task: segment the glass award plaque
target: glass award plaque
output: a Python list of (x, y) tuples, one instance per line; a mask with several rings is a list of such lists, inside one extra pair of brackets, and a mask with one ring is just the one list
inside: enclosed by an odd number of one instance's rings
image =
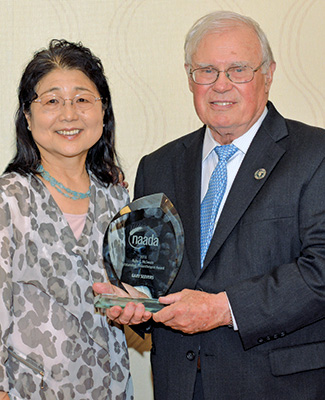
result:
[(143, 303), (148, 311), (156, 312), (165, 306), (158, 302), (158, 297), (165, 295), (176, 276), (182, 260), (184, 245), (184, 233), (180, 218), (175, 208), (169, 199), (162, 192), (137, 199), (120, 210), (110, 223), (104, 236), (103, 251), (104, 263), (110, 282), (127, 292), (122, 283), (129, 284), (146, 293), (149, 289), (151, 298), (142, 298), (120, 297), (110, 294), (103, 294), (95, 297), (95, 306), (101, 308), (107, 308), (117, 305), (124, 307), (128, 302)]

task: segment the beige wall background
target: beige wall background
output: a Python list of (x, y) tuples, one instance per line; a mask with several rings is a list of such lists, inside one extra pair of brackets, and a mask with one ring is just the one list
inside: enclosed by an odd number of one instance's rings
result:
[[(325, 127), (325, 77), (324, 73), (325, 35), (324, 26), (325, 0), (200, 0), (0, 0), (0, 172), (4, 169), (14, 153), (14, 116), (17, 103), (16, 96), (18, 83), (23, 69), (35, 51), (47, 45), (50, 39), (54, 38), (81, 41), (100, 57), (104, 65), (111, 89), (117, 127), (117, 149), (130, 186), (131, 195), (137, 165), (142, 155), (152, 151), (168, 141), (194, 130), (201, 125), (194, 111), (183, 65), (183, 44), (185, 35), (192, 24), (201, 16), (215, 10), (231, 10), (251, 16), (259, 22), (269, 38), (277, 63), (277, 67), (270, 98), (281, 113), (290, 118), (301, 120), (309, 124)], [(127, 330), (136, 400), (153, 400), (149, 357), (150, 337), (143, 341)]]

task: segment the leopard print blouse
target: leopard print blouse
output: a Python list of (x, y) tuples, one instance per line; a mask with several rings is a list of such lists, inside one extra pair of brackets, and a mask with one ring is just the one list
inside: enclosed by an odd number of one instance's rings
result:
[(102, 244), (104, 234), (110, 220), (120, 208), (128, 202), (128, 194), (120, 185), (111, 185), (106, 189), (91, 174), (91, 193), (89, 209), (84, 228), (79, 240), (76, 239), (66, 219), (43, 183), (33, 175), (25, 177), (15, 173), (0, 176), (0, 391), (8, 391), (10, 399), (53, 400), (133, 400), (133, 389), (129, 369), (129, 357), (123, 332), (119, 327), (111, 325), (103, 314), (94, 308), (93, 282), (105, 280), (102, 258)]

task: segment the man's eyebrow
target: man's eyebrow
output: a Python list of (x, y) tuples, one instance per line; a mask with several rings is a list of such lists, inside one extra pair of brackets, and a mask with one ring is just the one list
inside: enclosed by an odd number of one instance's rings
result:
[[(249, 65), (249, 62), (245, 61), (235, 61), (229, 64), (228, 64), (227, 68), (229, 68), (237, 66), (245, 66)], [(196, 64), (195, 68), (213, 68), (218, 70), (218, 69), (215, 65), (206, 63), (194, 63)]]

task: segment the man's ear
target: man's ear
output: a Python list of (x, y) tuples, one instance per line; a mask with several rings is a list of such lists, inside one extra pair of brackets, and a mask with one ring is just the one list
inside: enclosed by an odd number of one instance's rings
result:
[(273, 75), (275, 71), (276, 67), (276, 63), (274, 62), (273, 61), (270, 65), (268, 70), (266, 74), (265, 75), (265, 93), (269, 93), (270, 89), (273, 79)]
[(190, 70), (191, 68), (189, 64), (184, 64), (184, 65), (188, 79), (188, 83), (190, 91), (193, 92), (193, 81), (190, 76)]

